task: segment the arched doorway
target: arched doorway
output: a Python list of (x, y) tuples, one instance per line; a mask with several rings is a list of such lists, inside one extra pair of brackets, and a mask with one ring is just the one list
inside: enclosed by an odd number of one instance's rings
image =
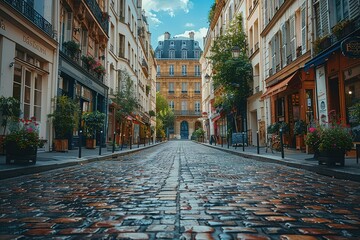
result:
[(201, 122), (197, 121), (195, 123), (195, 130), (196, 130), (202, 127), (201, 124)]
[(181, 139), (188, 139), (189, 137), (189, 133), (188, 122), (186, 121), (182, 121), (180, 125), (180, 131)]

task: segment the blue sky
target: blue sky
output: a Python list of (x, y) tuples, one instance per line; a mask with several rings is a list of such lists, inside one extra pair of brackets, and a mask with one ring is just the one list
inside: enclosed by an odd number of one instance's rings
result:
[(208, 20), (208, 13), (212, 4), (216, 0), (143, 0), (143, 8), (147, 17), (152, 38), (151, 40), (153, 49), (155, 49), (159, 40), (163, 40), (163, 36), (164, 32), (169, 32), (173, 38), (181, 36), (188, 37), (188, 33), (192, 30), (195, 34), (195, 40), (199, 41), (200, 46), (203, 48), (203, 37), (206, 36), (208, 25), (207, 18)]

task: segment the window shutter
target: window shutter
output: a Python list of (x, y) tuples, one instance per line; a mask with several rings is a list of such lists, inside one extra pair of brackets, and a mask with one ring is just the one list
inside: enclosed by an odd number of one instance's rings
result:
[(303, 5), (301, 9), (301, 31), (302, 49), (302, 53), (304, 53), (305, 52), (307, 47), (306, 45), (307, 41), (306, 36), (306, 9), (304, 5)]
[(290, 46), (291, 60), (295, 59), (296, 55), (296, 44), (295, 27), (295, 18), (293, 15), (290, 19)]
[(360, 5), (360, 1), (358, 0), (349, 0), (349, 5), (350, 19), (356, 18), (360, 14), (360, 10), (358, 6)]
[[(276, 68), (278, 68), (278, 65), (280, 69), (280, 43), (279, 35), (277, 32), (275, 35), (275, 54)], [(276, 69), (276, 73), (279, 70), (279, 69)]]
[(286, 66), (287, 62), (287, 58), (286, 45), (287, 41), (286, 32), (286, 24), (285, 22), (282, 26), (282, 62), (283, 67)]
[(67, 41), (71, 40), (72, 32), (72, 28), (73, 16), (72, 12), (67, 12), (67, 17), (66, 22), (67, 20), (66, 27), (66, 36), (65, 41)]
[(271, 41), (271, 48), (272, 62), (271, 61), (272, 65), (271, 63), (272, 68), (272, 72), (275, 73), (275, 54), (276, 56), (275, 49), (275, 37), (274, 35)]
[(325, 36), (329, 34), (329, 19), (328, 4), (328, 0), (320, 0), (320, 7), (321, 27), (322, 31), (321, 36)]

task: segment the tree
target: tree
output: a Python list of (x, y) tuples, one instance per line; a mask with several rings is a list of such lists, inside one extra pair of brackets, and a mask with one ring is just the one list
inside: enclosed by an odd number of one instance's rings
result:
[[(164, 130), (169, 127), (173, 125), (175, 118), (174, 114), (172, 110), (168, 105), (168, 103), (166, 99), (159, 93), (157, 93), (156, 98), (156, 103), (157, 121), (158, 119), (160, 120), (162, 125), (162, 129)], [(157, 128), (158, 130), (158, 125)]]
[(5, 135), (7, 126), (8, 125), (10, 120), (17, 121), (19, 117), (21, 112), (20, 107), (20, 102), (16, 99), (13, 97), (7, 97), (1, 96), (0, 99), (0, 114), (2, 119), (1, 124), (1, 125), (3, 128), (3, 135)]
[(120, 123), (120, 125), (122, 124), (126, 117), (136, 110), (138, 108), (139, 104), (137, 98), (135, 97), (134, 90), (133, 81), (130, 76), (128, 72), (126, 70), (122, 70), (119, 75), (121, 85), (121, 89), (116, 93), (114, 101), (118, 107), (115, 110), (115, 115), (116, 121)]
[[(250, 91), (250, 83), (252, 80), (252, 67), (247, 54), (247, 38), (243, 30), (243, 23), (242, 16), (238, 15), (231, 23), (227, 33), (219, 36), (214, 42), (209, 59), (211, 60), (215, 74), (213, 75), (214, 85), (215, 88), (223, 87), (224, 91), (222, 98), (221, 106), (223, 111), (228, 114), (232, 113), (235, 120), (238, 112), (242, 113), (243, 119), (246, 112), (246, 104)], [(232, 51), (235, 46), (239, 48), (240, 52), (239, 57), (235, 59), (232, 56)]]

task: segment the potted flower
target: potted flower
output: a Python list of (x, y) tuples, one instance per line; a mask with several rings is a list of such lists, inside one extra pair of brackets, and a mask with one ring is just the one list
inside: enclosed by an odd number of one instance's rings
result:
[(54, 148), (55, 151), (64, 152), (68, 151), (68, 140), (76, 126), (76, 124), (78, 121), (79, 106), (76, 101), (66, 96), (60, 96), (55, 99), (56, 103), (55, 104), (56, 107), (53, 113), (48, 115), (48, 116), (52, 121), (55, 133)]
[(71, 57), (73, 60), (76, 57), (78, 57), (78, 55), (80, 52), (80, 44), (72, 40), (65, 42), (61, 45), (64, 47), (65, 51), (65, 53)]
[(296, 149), (298, 150), (302, 150), (304, 145), (304, 135), (306, 134), (307, 128), (306, 122), (303, 120), (297, 120), (294, 125), (294, 133), (296, 137)]
[(330, 126), (323, 128), (320, 135), (319, 152), (319, 164), (325, 163), (330, 166), (332, 166), (338, 163), (342, 166), (344, 166), (344, 157), (346, 152), (352, 149), (353, 145), (353, 141), (352, 136), (350, 132), (350, 129), (340, 124), (330, 124)]
[(19, 121), (13, 124), (10, 129), (10, 133), (6, 136), (5, 140), (6, 154), (6, 164), (15, 163), (30, 163), (35, 164), (37, 155), (37, 148), (42, 146), (45, 142), (39, 138), (38, 129), (38, 124), (33, 116), (31, 119), (19, 119)]
[(105, 73), (105, 69), (103, 65), (98, 61), (96, 62), (92, 65), (92, 67), (93, 71), (97, 74), (98, 78), (101, 78)]
[(351, 33), (351, 20), (347, 19), (348, 20), (344, 20), (336, 24), (332, 29), (334, 35), (336, 36), (337, 40), (339, 40), (347, 35)]
[(274, 122), (276, 123), (270, 124), (267, 128), (268, 135), (269, 134), (278, 134), (280, 128), (280, 124), (278, 122)]
[(4, 154), (4, 143), (5, 135), (7, 131), (7, 128), (9, 121), (14, 120), (19, 118), (21, 110), (20, 109), (20, 102), (16, 99), (12, 97), (7, 97), (1, 96), (0, 99), (0, 107), (1, 125), (3, 129), (3, 135), (0, 135), (0, 152)]
[(105, 114), (98, 111), (95, 111), (91, 112), (85, 112), (82, 117), (82, 118), (84, 122), (84, 129), (86, 137), (87, 137), (86, 142), (86, 148), (92, 149), (96, 148), (96, 145), (95, 134), (103, 129), (106, 115)]
[(88, 70), (92, 69), (92, 67), (95, 63), (96, 65), (96, 62), (94, 58), (92, 56), (88, 55), (89, 56), (82, 55), (81, 60), (83, 61), (84, 65), (84, 67)]

